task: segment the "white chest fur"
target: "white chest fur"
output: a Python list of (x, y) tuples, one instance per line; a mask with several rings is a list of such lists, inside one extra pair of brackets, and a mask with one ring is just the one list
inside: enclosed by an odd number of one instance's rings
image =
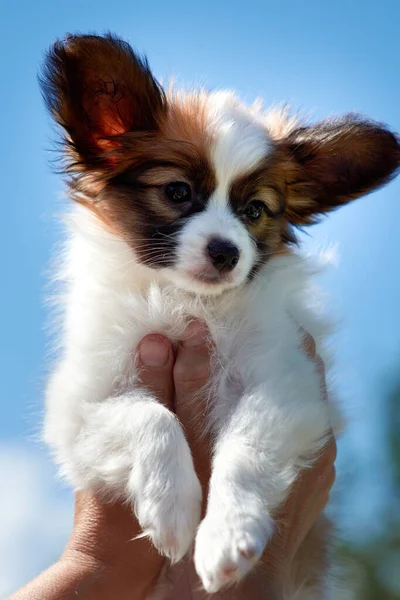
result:
[[(125, 243), (98, 227), (93, 217), (79, 215), (66, 255), (61, 277), (66, 286), (61, 360), (48, 386), (45, 437), (52, 448), (63, 473), (74, 486), (101, 490), (130, 499), (140, 522), (147, 530), (157, 548), (173, 560), (178, 560), (186, 551), (192, 541), (199, 522), (201, 492), (188, 447), (179, 423), (150, 393), (138, 387), (134, 360), (135, 350), (141, 338), (151, 332), (163, 333), (174, 342), (180, 340), (189, 320), (195, 317), (206, 323), (216, 349), (211, 390), (210, 421), (217, 434), (207, 514), (198, 531), (196, 545), (196, 567), (206, 588), (211, 592), (222, 585), (218, 563), (233, 560), (239, 551), (227, 533), (232, 530), (232, 519), (243, 533), (243, 555), (250, 555), (249, 562), (261, 553), (273, 529), (270, 514), (283, 499), (305, 457), (314, 454), (320, 448), (330, 427), (328, 407), (321, 397), (320, 382), (314, 365), (301, 350), (300, 326), (322, 340), (324, 325), (313, 312), (314, 292), (309, 280), (307, 263), (300, 256), (290, 255), (272, 259), (252, 283), (210, 299), (197, 297), (171, 286), (158, 274), (137, 264), (131, 251)], [(210, 554), (210, 544), (217, 538), (221, 545)], [(242, 555), (240, 568), (245, 572), (248, 566)]]

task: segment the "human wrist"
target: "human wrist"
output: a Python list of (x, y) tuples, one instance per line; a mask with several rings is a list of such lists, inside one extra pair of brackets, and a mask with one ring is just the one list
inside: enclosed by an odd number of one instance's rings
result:
[(74, 600), (78, 597), (84, 600), (115, 600), (116, 596), (120, 600), (145, 600), (151, 588), (151, 582), (136, 582), (124, 580), (118, 573), (94, 560), (89, 562), (85, 557), (80, 561), (64, 557), (11, 596), (8, 600), (31, 600), (36, 597), (42, 600)]
[(42, 600), (57, 600), (61, 598), (68, 600), (72, 599), (80, 582), (82, 582), (89, 574), (84, 567), (77, 565), (73, 565), (61, 559), (45, 571), (41, 573), (34, 579), (15, 592), (8, 600), (32, 600), (32, 598), (39, 598)]
[(60, 561), (64, 566), (65, 571), (68, 572), (70, 578), (74, 573), (75, 585), (73, 593), (64, 600), (75, 600), (78, 594), (84, 600), (120, 600), (145, 600), (148, 596), (158, 575), (144, 577), (143, 572), (139, 573), (134, 564), (128, 572), (125, 565), (110, 565), (91, 556), (82, 555), (78, 552), (65, 555)]

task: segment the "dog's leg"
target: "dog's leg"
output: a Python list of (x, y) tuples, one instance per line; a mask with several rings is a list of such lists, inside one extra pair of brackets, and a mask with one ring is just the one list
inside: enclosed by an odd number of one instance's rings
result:
[(326, 405), (321, 399), (319, 378), (317, 374), (308, 372), (308, 380), (302, 380), (301, 385), (293, 378), (281, 379), (271, 392), (269, 386), (263, 384), (245, 393), (216, 446), (206, 515), (199, 528), (196, 539), (195, 558), (196, 569), (207, 592), (215, 592), (224, 586), (240, 580), (260, 557), (268, 541), (274, 532), (273, 513), (283, 500), (301, 465), (301, 457), (312, 456), (324, 443), (324, 437), (329, 429), (329, 418)]
[(185, 554), (193, 540), (200, 518), (201, 488), (194, 470), (191, 454), (182, 429), (174, 415), (146, 391), (140, 389), (102, 401), (88, 401), (81, 398), (66, 397), (66, 386), (52, 384), (45, 426), (45, 436), (53, 449), (64, 474), (78, 488), (84, 488), (104, 493), (106, 497), (117, 498), (130, 502), (144, 532), (148, 534), (159, 551), (173, 561), (177, 561)]

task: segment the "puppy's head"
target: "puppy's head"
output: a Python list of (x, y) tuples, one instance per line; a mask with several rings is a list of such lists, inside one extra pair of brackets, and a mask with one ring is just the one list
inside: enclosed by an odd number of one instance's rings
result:
[(248, 281), (266, 261), (295, 240), (292, 228), (313, 223), (318, 216), (373, 190), (390, 180), (400, 165), (400, 147), (398, 139), (381, 125), (350, 115), (342, 119), (301, 126), (283, 113), (269, 114), (246, 108), (230, 93), (165, 93), (150, 71), (146, 60), (135, 54), (127, 43), (109, 35), (104, 37), (92, 36), (70, 36), (54, 45), (47, 55), (41, 82), (44, 97), (52, 115), (65, 132), (66, 169), (74, 198), (94, 211), (107, 227), (123, 238), (130, 246), (138, 262), (163, 272), (172, 281), (188, 290), (205, 294), (216, 294)]

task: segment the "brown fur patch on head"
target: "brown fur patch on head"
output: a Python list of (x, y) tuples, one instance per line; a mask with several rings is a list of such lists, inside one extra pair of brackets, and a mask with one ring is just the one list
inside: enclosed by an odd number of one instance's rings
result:
[[(266, 261), (268, 257), (283, 251), (284, 243), (295, 242), (285, 217), (285, 206), (287, 194), (287, 187), (280, 161), (280, 153), (277, 148), (256, 170), (240, 177), (233, 182), (229, 191), (229, 201), (235, 213), (240, 217), (256, 244), (259, 258), (257, 267)], [(258, 219), (253, 220), (246, 217), (246, 210), (252, 202), (260, 203), (262, 210)]]
[[(139, 155), (137, 143), (126, 149), (124, 161), (126, 169), (108, 182), (93, 204), (93, 208), (101, 219), (112, 225), (113, 229), (133, 247), (141, 249), (140, 256), (153, 266), (166, 266), (173, 261), (176, 236), (189, 217), (204, 208), (215, 187), (215, 176), (207, 157), (194, 144), (181, 141), (162, 138), (142, 147)], [(166, 186), (172, 182), (181, 182), (189, 185), (191, 192), (191, 202), (171, 203), (166, 194)]]
[[(204, 208), (216, 185), (215, 174), (211, 165), (210, 146), (206, 125), (205, 108), (205, 98), (198, 94), (183, 96), (171, 93), (167, 110), (157, 132), (149, 135), (131, 131), (123, 137), (118, 153), (114, 177), (106, 185), (96, 201), (96, 210), (102, 218), (114, 224), (114, 228), (133, 245), (141, 244), (145, 249), (143, 255), (150, 261), (151, 240), (158, 240), (160, 249), (164, 249), (163, 265), (173, 259), (173, 253), (168, 259), (166, 250), (173, 247), (173, 239), (188, 218)], [(191, 186), (192, 202), (185, 204), (171, 204), (165, 196), (165, 186), (172, 182), (183, 182)], [(157, 260), (151, 260), (153, 266)], [(160, 252), (154, 258), (159, 258)]]
[(212, 141), (208, 126), (207, 104), (208, 100), (208, 93), (201, 91), (195, 92), (193, 91), (186, 93), (182, 91), (177, 91), (171, 86), (167, 94), (168, 105), (169, 105), (168, 117), (164, 120), (162, 128), (163, 134), (170, 139), (184, 140), (188, 143), (192, 143), (204, 154), (209, 156)]
[[(209, 140), (205, 124), (204, 105), (198, 94), (184, 98), (170, 97), (168, 109), (156, 132), (151, 134), (128, 132), (121, 141), (113, 177), (108, 181), (92, 206), (100, 218), (107, 223), (133, 247), (142, 261), (154, 267), (164, 267), (173, 264), (178, 233), (191, 215), (203, 210), (216, 185), (215, 174), (211, 165)], [(172, 182), (181, 182), (190, 186), (191, 202), (172, 204), (166, 196), (166, 186)]]

